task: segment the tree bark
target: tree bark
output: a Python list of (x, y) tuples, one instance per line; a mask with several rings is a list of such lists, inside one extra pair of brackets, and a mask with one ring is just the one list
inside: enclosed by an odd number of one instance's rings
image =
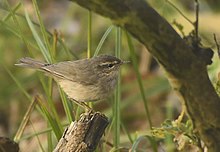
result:
[(188, 45), (176, 32), (167, 21), (158, 14), (154, 9), (149, 6), (145, 0), (71, 0), (83, 7), (93, 11), (101, 15), (109, 18), (116, 24), (126, 29), (133, 36), (147, 47), (150, 52), (164, 68), (172, 80), (173, 86), (183, 98), (188, 114), (194, 123), (195, 129), (210, 151), (214, 151), (215, 152), (220, 151), (220, 100), (213, 87), (209, 79), (207, 72), (207, 59), (209, 63), (212, 56), (210, 50), (204, 53), (207, 54), (206, 59), (193, 52), (193, 48)]
[(54, 150), (54, 152), (93, 152), (96, 148), (101, 138), (104, 133), (105, 129), (109, 123), (108, 119), (102, 114), (97, 112), (95, 113), (86, 113), (81, 115), (79, 120), (77, 121), (72, 122), (64, 132), (62, 137)]
[(19, 145), (17, 143), (6, 137), (0, 137), (0, 152), (19, 152)]

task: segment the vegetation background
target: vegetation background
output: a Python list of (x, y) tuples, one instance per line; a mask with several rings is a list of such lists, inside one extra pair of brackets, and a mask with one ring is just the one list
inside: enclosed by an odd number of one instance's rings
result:
[[(103, 18), (84, 9), (69, 1), (50, 0), (44, 1), (38, 1), (0, 0), (0, 7), (0, 112), (0, 136), (7, 136), (19, 142), (21, 151), (52, 151), (57, 141), (66, 125), (73, 120), (77, 119), (83, 110), (70, 103), (63, 93), (52, 79), (45, 77), (42, 73), (32, 70), (19, 68), (14, 66), (18, 59), (27, 56), (31, 56), (42, 61), (53, 62), (57, 62), (67, 60), (75, 60), (83, 58), (91, 57), (95, 54), (110, 54), (118, 56), (124, 60), (129, 60), (133, 63), (122, 67), (120, 81), (116, 90), (115, 97), (110, 98), (104, 102), (99, 102), (93, 103), (94, 109), (103, 113), (108, 116), (111, 122), (104, 137), (102, 146), (96, 151), (115, 151), (118, 149), (129, 149), (137, 143), (138, 143), (137, 149), (144, 151), (153, 147), (149, 141), (151, 127), (160, 127), (163, 122), (168, 119), (175, 120), (181, 111), (181, 105), (177, 96), (171, 88), (164, 72), (143, 45), (132, 39), (132, 43), (128, 41), (126, 33), (124, 30), (112, 25), (109, 19)], [(210, 77), (215, 85), (219, 69), (219, 59), (217, 53), (216, 45), (213, 38), (214, 32), (220, 42), (220, 2), (217, 0), (200, 0), (199, 33), (204, 45), (212, 48), (215, 52), (213, 63), (209, 68)], [(179, 9), (191, 22), (195, 21), (195, 6), (193, 1), (187, 0), (183, 0), (179, 1), (175, 0), (170, 1), (162, 0), (147, 0), (163, 17), (167, 19), (182, 36), (189, 34), (194, 28), (190, 22), (181, 15), (178, 11)], [(167, 151), (175, 151), (181, 146), (174, 146), (173, 135), (161, 138), (160, 149)], [(28, 119), (24, 117), (30, 106), (34, 109), (27, 113)], [(23, 122), (25, 128), (19, 129)]]

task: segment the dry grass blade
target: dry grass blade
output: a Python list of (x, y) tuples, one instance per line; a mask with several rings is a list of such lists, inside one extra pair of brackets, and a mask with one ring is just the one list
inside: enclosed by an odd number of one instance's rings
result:
[(16, 131), (16, 135), (14, 137), (14, 141), (17, 142), (20, 140), (25, 128), (27, 124), (31, 114), (34, 109), (34, 108), (36, 104), (36, 98), (33, 98), (33, 99), (30, 105), (29, 106), (27, 111), (26, 112), (20, 125), (17, 132)]

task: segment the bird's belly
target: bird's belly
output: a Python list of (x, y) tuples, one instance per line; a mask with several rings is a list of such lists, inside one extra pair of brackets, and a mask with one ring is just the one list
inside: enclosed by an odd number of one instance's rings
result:
[(80, 102), (85, 102), (101, 100), (105, 98), (110, 94), (112, 86), (105, 86), (105, 89), (101, 87), (92, 85), (85, 85), (75, 82), (67, 80), (61, 79), (63, 80), (58, 80), (59, 85), (60, 85), (63, 90), (68, 96), (68, 97)]

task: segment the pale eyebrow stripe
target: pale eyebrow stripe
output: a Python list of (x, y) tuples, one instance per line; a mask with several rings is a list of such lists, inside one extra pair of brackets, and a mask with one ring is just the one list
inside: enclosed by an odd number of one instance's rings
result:
[(108, 62), (102, 63), (99, 65), (103, 66), (101, 65), (114, 64), (118, 64), (120, 62), (116, 61), (112, 61), (114, 62)]

